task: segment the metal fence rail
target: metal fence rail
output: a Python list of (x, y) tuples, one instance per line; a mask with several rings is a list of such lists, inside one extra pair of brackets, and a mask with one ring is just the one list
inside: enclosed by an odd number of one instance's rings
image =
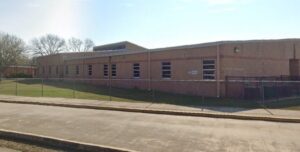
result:
[(300, 94), (300, 81), (296, 79), (288, 79), (284, 76), (282, 79), (266, 78), (236, 78), (228, 78), (225, 80), (220, 80), (223, 89), (221, 98), (214, 98), (215, 92), (216, 80), (187, 80), (143, 79), (88, 79), (66, 78), (18, 78), (0, 79), (0, 94), (4, 94), (20, 96), (53, 97), (81, 98), (86, 99), (93, 99), (113, 101), (132, 101), (155, 102), (167, 103), (184, 104), (210, 105), (209, 101), (225, 101), (232, 100), (237, 101), (243, 104), (252, 103), (264, 104), (267, 102), (272, 102), (281, 100), (287, 98), (297, 98)]

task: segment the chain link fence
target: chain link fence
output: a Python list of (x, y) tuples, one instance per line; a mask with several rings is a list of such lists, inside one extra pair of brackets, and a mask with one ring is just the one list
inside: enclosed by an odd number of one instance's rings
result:
[(143, 102), (163, 103), (179, 105), (198, 106), (222, 106), (239, 107), (254, 108), (264, 106), (272, 106), (278, 103), (283, 104), (291, 104), (289, 100), (298, 100), (291, 103), (294, 105), (300, 105), (298, 99), (300, 92), (300, 81), (287, 79), (275, 79), (239, 78), (231, 78), (233, 77), (220, 81), (220, 98), (216, 98), (216, 81), (212, 80), (158, 80), (136, 79), (79, 79), (57, 78), (49, 78), (45, 79), (41, 78), (21, 78), (1, 79), (0, 84), (0, 94), (21, 96), (44, 97), (63, 97), (68, 98), (91, 99), (110, 101)]

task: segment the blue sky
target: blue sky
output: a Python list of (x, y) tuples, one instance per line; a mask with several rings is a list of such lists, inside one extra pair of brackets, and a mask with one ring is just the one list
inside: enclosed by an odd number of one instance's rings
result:
[(22, 38), (27, 42), (33, 38), (49, 33), (56, 34), (67, 39), (71, 37), (90, 38), (98, 45), (127, 40), (149, 48), (153, 48), (206, 42), (224, 40), (266, 39), (283, 38), (300, 38), (300, 0), (0, 0), (0, 31), (14, 34)]

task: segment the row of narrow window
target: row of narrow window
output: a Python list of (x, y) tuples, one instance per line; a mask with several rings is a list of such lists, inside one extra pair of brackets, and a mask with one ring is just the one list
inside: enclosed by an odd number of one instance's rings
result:
[[(203, 79), (209, 79), (207, 80), (215, 79), (215, 60), (203, 60), (202, 64), (203, 68)], [(162, 62), (161, 65), (161, 77), (164, 78), (171, 78), (172, 74), (171, 66), (171, 62)], [(133, 78), (139, 78), (140, 76), (140, 64), (138, 63), (134, 63), (133, 66)], [(112, 77), (116, 77), (117, 75), (117, 68), (116, 64), (112, 64), (111, 67), (111, 75)], [(109, 73), (109, 68), (108, 64), (104, 64), (103, 67), (103, 75), (104, 77), (108, 77)], [(86, 66), (88, 67), (87, 71), (89, 76), (91, 76), (93, 73), (93, 66), (91, 65)], [(79, 75), (79, 68), (78, 64), (75, 68), (75, 71), (76, 75)], [(68, 75), (69, 73), (69, 67), (67, 66), (65, 66), (65, 74)], [(50, 65), (48, 69), (49, 70), (48, 73), (51, 74), (52, 70)], [(58, 66), (56, 66), (56, 74), (58, 74)], [(42, 72), (45, 73), (45, 70), (43, 66)]]
[[(50, 65), (48, 68), (48, 73), (51, 74), (52, 74), (52, 67)], [(56, 71), (55, 69), (56, 73), (57, 75), (59, 72), (58, 73), (59, 69), (58, 71), (58, 66), (56, 66)], [(42, 68), (42, 72), (44, 75), (45, 71), (45, 67)]]

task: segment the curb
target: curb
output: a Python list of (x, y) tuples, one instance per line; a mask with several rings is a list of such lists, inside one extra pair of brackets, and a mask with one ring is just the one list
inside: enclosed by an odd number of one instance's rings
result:
[(40, 102), (20, 101), (14, 101), (0, 100), (0, 102), (6, 103), (25, 104), (39, 105), (54, 106), (62, 107), (75, 108), (87, 109), (102, 110), (111, 110), (115, 111), (132, 112), (144, 113), (153, 114), (162, 114), (167, 115), (186, 116), (202, 117), (217, 118), (234, 119), (243, 120), (254, 120), (265, 121), (276, 122), (295, 123), (300, 123), (300, 119), (298, 118), (279, 117), (261, 116), (246, 115), (226, 114), (213, 113), (197, 112), (178, 111), (166, 110), (147, 109), (131, 108), (116, 107), (110, 106), (95, 106), (70, 104), (56, 103), (46, 103)]
[(0, 137), (13, 140), (19, 141), (23, 141), (35, 144), (40, 144), (48, 146), (50, 146), (58, 148), (63, 148), (76, 151), (80, 151), (97, 152), (101, 151), (102, 152), (134, 152), (131, 150), (123, 149), (114, 147), (85, 143), (68, 140), (57, 138), (46, 136), (39, 135), (28, 133), (19, 132), (15, 131), (0, 129)]

